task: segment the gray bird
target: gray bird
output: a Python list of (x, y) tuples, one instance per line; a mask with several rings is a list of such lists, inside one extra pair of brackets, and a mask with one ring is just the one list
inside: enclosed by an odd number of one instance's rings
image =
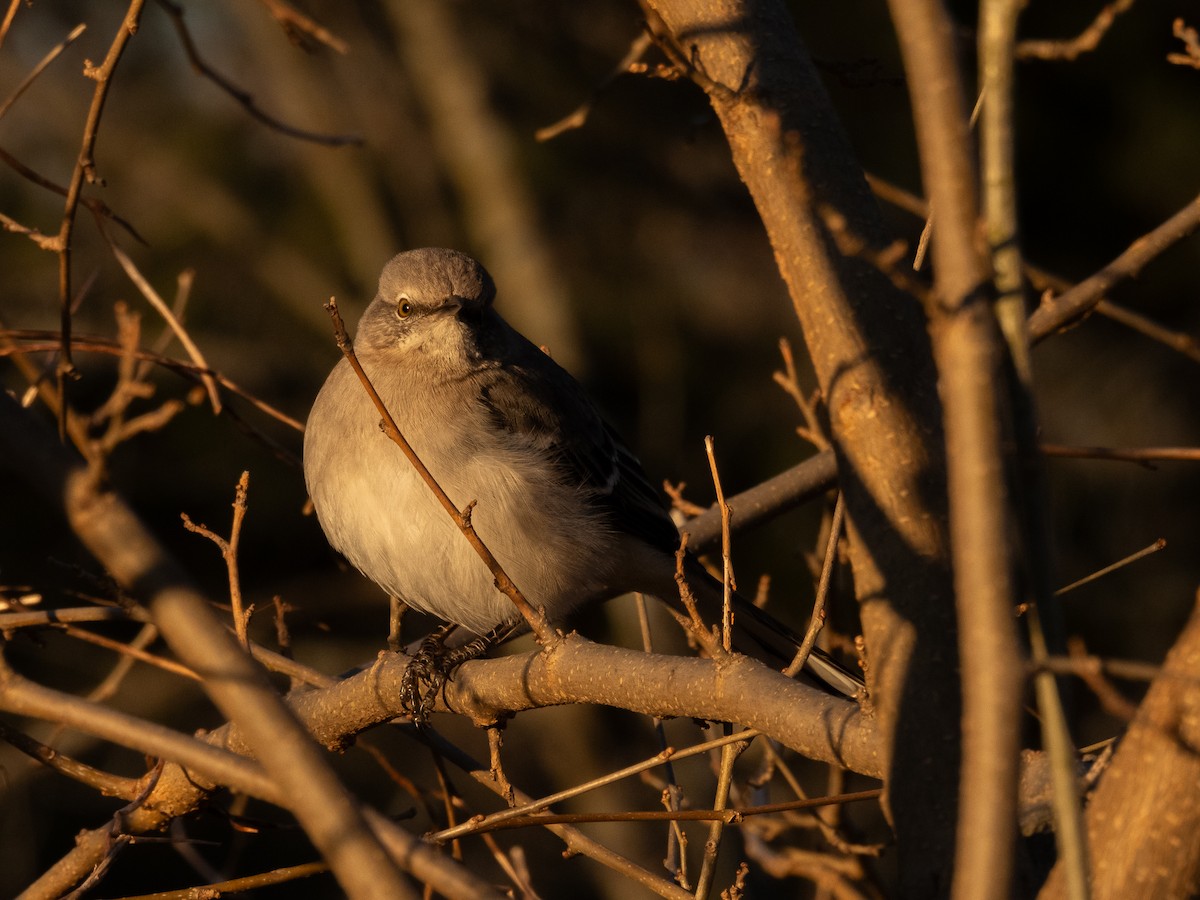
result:
[[(382, 270), (378, 293), (361, 318), (354, 345), (357, 357), (407, 440), (459, 509), (474, 501), (473, 521), (476, 531), (531, 603), (560, 625), (576, 607), (639, 590), (669, 601), (679, 596), (674, 577), (678, 532), (635, 456), (605, 422), (575, 379), (508, 324), (494, 309), (495, 286), (488, 272), (470, 256), (449, 249), (418, 249), (397, 254)], [(518, 630), (520, 615), (411, 464), (379, 429), (379, 413), (345, 358), (336, 365), (317, 396), (308, 420), (304, 445), (304, 475), (319, 521), (331, 544), (372, 581), (408, 605), (483, 636)], [(799, 638), (752, 605), (736, 598), (734, 639), (743, 650), (747, 639), (778, 661), (791, 662)], [(822, 654), (813, 653), (807, 666), (819, 679), (852, 697), (863, 687), (857, 678)], [(691, 587), (707, 611), (720, 610), (721, 586), (693, 561), (686, 570)]]

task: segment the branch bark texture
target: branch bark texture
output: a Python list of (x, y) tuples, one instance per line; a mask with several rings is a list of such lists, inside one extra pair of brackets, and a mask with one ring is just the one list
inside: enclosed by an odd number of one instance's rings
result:
[(851, 559), (869, 655), (868, 680), (880, 722), (890, 807), (908, 896), (929, 895), (928, 884), (952, 851), (957, 783), (957, 658), (946, 532), (943, 444), (932, 357), (921, 309), (865, 260), (839, 255), (822, 215), (827, 211), (843, 216), (855, 234), (877, 248), (886, 242), (877, 207), (810, 59), (782, 3), (684, 0), (644, 0), (652, 21), (708, 95), (729, 142), (734, 163), (755, 201), (791, 295), (826, 403), (846, 506)]
[[(963, 742), (959, 816), (952, 885), (954, 897), (1007, 899), (1012, 871), (1015, 832), (1022, 669), (1012, 612), (1015, 602), (1009, 534), (1011, 530), (1003, 454), (1002, 350), (987, 286), (990, 274), (979, 246), (977, 180), (970, 152), (965, 98), (954, 48), (952, 20), (939, 0), (889, 0), (904, 61), (917, 132), (923, 178), (934, 221), (935, 292), (930, 314), (945, 416), (952, 550), (961, 657), (970, 663), (963, 666)], [(941, 896), (951, 887), (943, 882), (926, 885), (923, 896)]]
[[(1097, 900), (1139, 897), (1192, 897), (1200, 893), (1200, 790), (1200, 681), (1200, 606), (1197, 606), (1145, 697), (1110, 766), (1087, 806), (1086, 819), (1089, 846), (1096, 850), (1091, 857), (1091, 896)], [(1045, 900), (1069, 897), (1066, 873), (1061, 863), (1055, 867), (1039, 896)]]

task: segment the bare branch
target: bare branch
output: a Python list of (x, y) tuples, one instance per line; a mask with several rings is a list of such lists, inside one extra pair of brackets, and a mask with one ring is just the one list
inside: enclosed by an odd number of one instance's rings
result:
[(186, 514), (181, 515), (184, 525), (188, 530), (205, 536), (218, 547), (226, 564), (228, 573), (230, 598), (232, 609), (234, 631), (243, 647), (249, 652), (250, 646), (247, 630), (252, 608), (244, 610), (238, 568), (238, 551), (242, 524), (247, 510), (246, 498), (248, 493), (249, 471), (244, 471), (237, 484), (233, 506), (234, 510), (230, 536), (228, 541), (202, 525), (195, 525)]
[(73, 759), (5, 724), (0, 722), (0, 738), (49, 768), (91, 787), (104, 795), (131, 799), (140, 793), (137, 779), (119, 777), (92, 767)]
[(289, 37), (295, 39), (297, 35), (305, 35), (341, 54), (347, 53), (349, 48), (346, 42), (332, 33), (322, 25), (298, 10), (284, 0), (261, 0), (271, 14), (280, 24)]
[(1054, 444), (1040, 444), (1040, 452), (1046, 456), (1052, 457), (1126, 461), (1146, 464), (1158, 461), (1200, 461), (1200, 448), (1180, 447), (1112, 448), (1080, 446), (1070, 446)]
[(1055, 596), (1061, 596), (1107, 575), (1130, 564), (1162, 550), (1167, 546), (1167, 541), (1160, 537), (1154, 543), (1107, 566), (1055, 591)]
[(48, 52), (0, 105), (0, 119), (4, 116), (16, 101), (48, 66), (86, 30), (86, 25), (81, 23), (70, 32), (67, 37)]
[(1098, 272), (1056, 297), (1045, 297), (1029, 319), (1030, 338), (1036, 341), (1078, 320), (1092, 309), (1119, 282), (1137, 276), (1146, 265), (1162, 253), (1200, 228), (1200, 195), (1150, 232), (1134, 241), (1125, 251)]
[[(988, 271), (977, 245), (978, 210), (975, 190), (976, 176), (969, 152), (966, 103), (953, 47), (953, 27), (944, 5), (934, 0), (889, 0), (912, 97), (923, 179), (936, 222), (934, 239), (935, 303), (929, 310), (944, 407), (951, 538), (963, 690), (962, 749), (953, 892), (962, 897), (1007, 898), (1012, 874), (1012, 825), (1016, 811), (1021, 675), (1020, 654), (1011, 612), (1015, 604), (1010, 502), (1006, 492), (1001, 446), (1004, 431), (1000, 345), (986, 289)], [(921, 893), (940, 893), (946, 888), (928, 883)]]
[(535, 140), (542, 142), (551, 140), (568, 131), (582, 127), (586, 122), (597, 99), (608, 86), (621, 76), (631, 71), (631, 67), (641, 59), (653, 43), (649, 34), (643, 30), (631, 43), (625, 55), (593, 90), (592, 95), (573, 111), (555, 123), (538, 129), (534, 133)]
[(360, 145), (364, 141), (360, 136), (327, 134), (312, 132), (289, 125), (263, 111), (255, 102), (253, 96), (217, 72), (201, 58), (184, 20), (184, 8), (171, 0), (158, 0), (159, 4), (171, 18), (182, 46), (194, 71), (212, 82), (241, 105), (252, 118), (287, 136), (315, 143), (331, 146)]
[[(170, 309), (126, 253), (117, 246), (101, 229), (112, 253), (135, 286), (143, 296), (163, 318), (180, 341), (195, 365), (197, 370), (206, 372), (210, 368), (202, 353)], [(221, 413), (221, 401), (215, 382), (210, 375), (200, 375), (208, 391), (214, 414)]]
[[(1200, 829), (1200, 804), (1196, 804), (1196, 786), (1200, 781), (1200, 738), (1195, 711), (1200, 700), (1200, 606), (1196, 607), (1139, 707), (1135, 717), (1089, 801), (1086, 813), (1089, 845), (1105, 851), (1093, 853), (1090, 886), (1095, 897), (1157, 896), (1178, 897), (1194, 895), (1200, 887), (1200, 843), (1191, 839)], [(1066, 873), (1056, 864), (1039, 896), (1048, 900), (1067, 896)], [(1161, 823), (1161, 827), (1130, 827), (1143, 819)]]
[[(218, 371), (207, 367), (174, 359), (152, 351), (137, 349), (133, 354), (137, 359), (153, 363), (180, 374), (192, 377), (198, 384), (204, 384), (205, 378), (211, 378), (223, 388), (241, 397), (269, 416), (298, 432), (304, 432), (303, 424), (255, 396)], [(0, 329), (0, 339), (21, 342), (20, 346), (0, 346), (0, 358), (18, 352), (31, 353), (58, 349), (54, 339), (58, 332), (29, 329)], [(119, 355), (122, 351), (119, 343), (109, 338), (95, 335), (73, 335), (72, 346), (79, 351)], [(228, 415), (233, 414), (226, 406), (221, 410)]]
[(825, 605), (831, 582), (838, 544), (841, 538), (844, 514), (844, 506), (843, 495), (839, 492), (834, 507), (827, 545), (809, 626), (795, 657), (783, 672), (786, 677), (795, 677), (803, 668), (813, 648), (826, 619)]
[(1184, 53), (1171, 53), (1167, 55), (1168, 62), (1200, 69), (1200, 35), (1195, 28), (1187, 26), (1181, 18), (1176, 18), (1173, 23), (1173, 35), (1184, 43)]
[(1117, 17), (1131, 8), (1136, 0), (1113, 0), (1102, 8), (1093, 21), (1075, 38), (1064, 40), (1025, 40), (1016, 44), (1015, 53), (1017, 59), (1023, 60), (1032, 59), (1073, 61), (1085, 53), (1095, 50), (1114, 23)]
[[(84, 180), (92, 184), (98, 181), (95, 172), (94, 153), (101, 118), (114, 72), (129, 41), (138, 29), (145, 0), (131, 0), (123, 20), (101, 66), (85, 65), (85, 74), (96, 82), (79, 153), (66, 194), (65, 206), (59, 231), (48, 249), (54, 249), (59, 255), (60, 355), (57, 370), (59, 395), (65, 400), (65, 379), (77, 377), (71, 355), (71, 307), (72, 293), (71, 252), (72, 236)], [(60, 412), (60, 436), (65, 430), (65, 401)]]

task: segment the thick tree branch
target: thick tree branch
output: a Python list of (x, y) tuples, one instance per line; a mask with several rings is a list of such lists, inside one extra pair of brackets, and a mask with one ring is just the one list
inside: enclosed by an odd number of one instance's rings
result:
[[(874, 249), (889, 243), (876, 206), (814, 67), (781, 1), (643, 0), (656, 38), (680, 68), (705, 90), (730, 144), (732, 158), (759, 211), (798, 316), (826, 403), (846, 508), (848, 546), (871, 664), (866, 676), (880, 720), (888, 782), (888, 804), (897, 832), (902, 869), (915, 877), (903, 892), (918, 896), (952, 850), (957, 767), (958, 708), (955, 629), (947, 553), (943, 446), (931, 353), (920, 307), (865, 259), (839, 254), (823, 218), (831, 210)], [(919, 748), (903, 734), (939, 736)]]
[[(1091, 896), (1097, 900), (1119, 900), (1131, 897), (1191, 897), (1200, 892), (1200, 843), (1195, 839), (1200, 825), (1200, 685), (1200, 610), (1198, 606), (1163, 664), (1088, 805), (1086, 815), (1089, 845), (1096, 850), (1091, 859)], [(1039, 896), (1047, 900), (1069, 897), (1067, 872), (1061, 863), (1056, 866)]]
[[(1003, 384), (999, 335), (987, 292), (988, 271), (979, 248), (975, 170), (970, 157), (965, 97), (953, 48), (953, 23), (939, 0), (891, 0), (890, 4), (905, 65), (916, 124), (923, 179), (936, 222), (934, 239), (935, 301), (930, 312), (945, 415), (951, 530), (963, 687), (963, 759), (953, 887), (955, 897), (1008, 898), (1015, 834), (1022, 669), (1012, 613), (1016, 597), (1012, 579), (1011, 524), (1001, 449), (1004, 435), (999, 385)], [(942, 895), (949, 886), (928, 884), (922, 895)]]

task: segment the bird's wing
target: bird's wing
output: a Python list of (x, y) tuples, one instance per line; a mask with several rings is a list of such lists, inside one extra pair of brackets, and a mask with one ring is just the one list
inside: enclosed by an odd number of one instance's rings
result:
[(497, 424), (549, 457), (558, 468), (562, 482), (579, 488), (581, 496), (604, 511), (614, 530), (634, 535), (669, 553), (678, 546), (678, 534), (658, 493), (651, 485), (639, 461), (612, 428), (606, 424), (579, 383), (548, 356), (514, 332), (510, 333), (513, 340), (503, 358), (477, 372), (481, 397)]

